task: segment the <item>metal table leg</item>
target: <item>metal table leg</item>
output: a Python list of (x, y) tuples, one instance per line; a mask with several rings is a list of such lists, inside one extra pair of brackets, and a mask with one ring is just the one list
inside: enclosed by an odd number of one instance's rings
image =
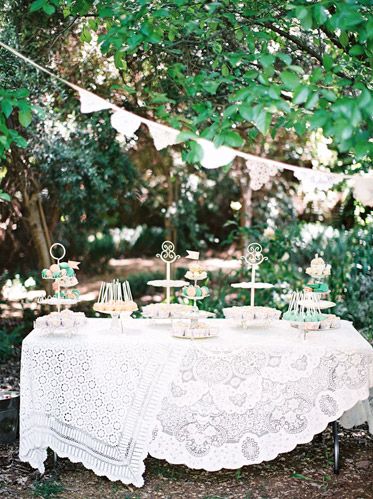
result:
[(55, 472), (57, 465), (57, 461), (58, 457), (56, 453), (53, 450), (53, 468)]
[(332, 422), (333, 439), (334, 447), (334, 461), (333, 470), (335, 474), (338, 474), (340, 469), (339, 461), (340, 459), (339, 443), (338, 428), (338, 423), (339, 422), (336, 421)]

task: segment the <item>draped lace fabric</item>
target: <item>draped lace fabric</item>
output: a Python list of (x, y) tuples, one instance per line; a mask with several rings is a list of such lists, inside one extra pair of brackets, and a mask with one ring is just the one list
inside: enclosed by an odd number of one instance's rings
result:
[(60, 457), (67, 457), (74, 462), (82, 462), (85, 467), (91, 469), (98, 475), (105, 475), (111, 480), (119, 480), (139, 486), (143, 485), (144, 460), (148, 452), (148, 444), (165, 382), (169, 375), (168, 366), (172, 365), (172, 353), (166, 345), (149, 345), (143, 342), (123, 342), (123, 337), (110, 335), (106, 331), (103, 337), (77, 336), (73, 338), (63, 335), (32, 334), (23, 342), (21, 378), (20, 458), (43, 472), (48, 447), (52, 448)]
[[(373, 387), (373, 350), (350, 324), (343, 322), (343, 327), (335, 331), (312, 333), (304, 340), (298, 331), (280, 321), (271, 329), (246, 331), (230, 326), (227, 320), (212, 320), (220, 329), (220, 337), (204, 341), (181, 341), (171, 337), (169, 328), (144, 320), (130, 320), (131, 331), (125, 335), (109, 333), (109, 321), (102, 319), (90, 319), (87, 325), (71, 336), (59, 333), (50, 335), (40, 330), (33, 331), (23, 342), (21, 377), (20, 458), (43, 472), (48, 447), (74, 462), (79, 462), (99, 475), (139, 486), (143, 485), (144, 459), (148, 453), (171, 462), (209, 470), (238, 467), (275, 458), (277, 454), (291, 450), (299, 443), (308, 442), (330, 422), (340, 417), (344, 412), (369, 397), (369, 387)], [(369, 403), (365, 404), (363, 413), (358, 406), (344, 415), (347, 425), (369, 419)]]
[[(223, 468), (235, 468), (273, 459), (280, 453), (290, 451), (298, 444), (311, 441), (314, 435), (324, 430), (328, 423), (337, 419), (346, 411), (358, 403), (356, 407), (345, 414), (344, 421), (349, 427), (372, 418), (369, 402), (357, 403), (369, 397), (369, 387), (373, 385), (373, 351), (351, 326), (345, 325), (343, 329), (311, 336), (304, 341), (299, 341), (293, 332), (293, 340), (289, 342), (284, 332), (278, 331), (278, 336), (283, 335), (283, 345), (274, 343), (264, 330), (261, 342), (232, 351), (220, 350), (213, 351), (191, 348), (186, 352), (176, 376), (169, 385), (168, 394), (163, 400), (153, 433), (150, 452), (154, 457), (163, 458), (170, 462), (213, 471)], [(355, 346), (344, 342), (349, 336), (356, 339)], [(253, 339), (247, 331), (247, 345)]]

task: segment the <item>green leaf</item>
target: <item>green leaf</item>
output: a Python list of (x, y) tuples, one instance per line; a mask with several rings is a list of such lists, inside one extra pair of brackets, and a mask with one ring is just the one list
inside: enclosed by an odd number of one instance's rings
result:
[(333, 65), (333, 59), (330, 55), (326, 54), (323, 57), (323, 65), (326, 70), (326, 71), (330, 71), (332, 69)]
[(20, 124), (24, 127), (26, 127), (31, 123), (32, 119), (32, 114), (30, 110), (29, 109), (27, 110), (19, 111), (18, 113), (18, 117)]
[(221, 83), (220, 81), (207, 81), (209, 80), (205, 81), (201, 85), (204, 90), (212, 95), (216, 94), (216, 92), (218, 88)]
[(236, 132), (232, 130), (227, 130), (222, 133), (221, 136), (223, 138), (224, 144), (233, 147), (239, 147), (243, 145), (244, 141), (240, 135)]
[(293, 473), (291, 476), (291, 478), (294, 478), (304, 480), (312, 480), (312, 479), (301, 474), (297, 473)]
[(245, 80), (246, 79), (252, 80), (257, 78), (259, 74), (260, 73), (256, 70), (250, 70), (246, 72), (245, 72), (243, 76), (244, 76)]
[(29, 91), (25, 88), (21, 88), (14, 91), (14, 96), (18, 98), (24, 98), (29, 96)]
[(308, 98), (309, 92), (309, 88), (305, 86), (301, 85), (300, 85), (298, 86), (297, 86), (294, 92), (293, 100), (294, 104), (303, 104)]
[(310, 8), (305, 7), (301, 6), (303, 7), (297, 7), (295, 10), (295, 14), (296, 16), (300, 21), (302, 25), (305, 29), (311, 29), (313, 24), (312, 12)]
[(308, 99), (306, 103), (305, 108), (311, 110), (315, 107), (319, 100), (319, 96), (317, 92), (313, 93)]
[(192, 140), (189, 144), (189, 149), (186, 155), (186, 161), (190, 163), (194, 163), (199, 162), (202, 160), (203, 156), (203, 150), (201, 146), (197, 142), (193, 141)]
[(4, 201), (10, 202), (11, 200), (11, 196), (7, 193), (0, 190), (0, 199), (2, 199)]
[(26, 139), (19, 134), (17, 133), (18, 134), (14, 137), (14, 141), (15, 143), (18, 147), (23, 148), (27, 147), (27, 143)]
[(361, 45), (357, 44), (356, 44), (349, 50), (349, 54), (352, 56), (356, 56), (364, 54), (364, 49)]
[(228, 66), (225, 64), (224, 63), (221, 69), (222, 75), (225, 77), (229, 76), (230, 73), (229, 70)]
[(11, 114), (13, 109), (13, 107), (12, 102), (8, 99), (5, 99), (1, 101), (1, 107), (3, 112), (7, 119)]
[(271, 121), (271, 114), (266, 111), (260, 106), (256, 106), (253, 111), (253, 118), (252, 120), (259, 131), (265, 136), (268, 132)]
[(44, 4), (42, 8), (47, 15), (50, 15), (54, 14), (56, 10), (54, 6), (50, 4), (46, 3), (47, 4)]
[(292, 59), (290, 55), (278, 52), (277, 54), (276, 52), (276, 57), (283, 61), (286, 65), (290, 65), (292, 63)]
[(239, 107), (239, 112), (243, 119), (250, 121), (253, 119), (253, 107), (247, 104), (241, 104)]
[(91, 42), (92, 38), (92, 36), (90, 30), (87, 26), (84, 26), (84, 27), (80, 36), (80, 40), (87, 43)]
[(46, 0), (35, 0), (31, 5), (29, 9), (31, 11), (29, 12), (34, 12), (43, 8), (43, 6)]
[(348, 45), (349, 41), (348, 34), (344, 31), (340, 34), (339, 39), (339, 40), (343, 47), (346, 47)]
[(259, 60), (265, 69), (266, 68), (270, 66), (274, 63), (275, 59), (275, 58), (273, 55), (269, 54), (264, 54), (260, 56), (259, 55)]
[(328, 14), (326, 10), (323, 6), (319, 4), (315, 4), (313, 7), (313, 17), (315, 26), (317, 27), (323, 24), (327, 21), (328, 17)]
[(299, 85), (300, 81), (298, 77), (295, 73), (288, 71), (284, 71), (280, 73), (280, 77), (283, 82), (288, 89), (293, 90)]
[(198, 136), (194, 133), (190, 131), (181, 131), (178, 135), (176, 139), (177, 141), (177, 143), (182, 143), (192, 139), (196, 139), (197, 137)]
[(120, 51), (119, 50), (115, 52), (114, 57), (114, 61), (115, 65), (118, 69), (122, 69), (124, 68), (123, 57), (124, 54)]

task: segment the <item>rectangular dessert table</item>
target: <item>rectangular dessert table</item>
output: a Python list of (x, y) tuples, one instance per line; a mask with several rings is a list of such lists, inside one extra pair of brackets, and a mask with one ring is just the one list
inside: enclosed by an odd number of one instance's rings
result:
[(368, 421), (373, 432), (373, 419), (369, 399), (369, 389), (373, 387), (373, 349), (348, 322), (342, 321), (341, 329), (308, 333), (305, 340), (301, 332), (280, 321), (267, 328), (242, 330), (225, 319), (208, 319), (219, 328), (219, 337), (203, 340), (191, 340), (172, 338), (170, 324), (143, 319), (131, 319), (126, 322), (123, 335), (110, 330), (110, 319), (89, 319), (87, 325), (71, 334), (35, 329), (23, 340), (21, 373), (20, 458), (43, 472), (48, 446), (58, 454), (93, 470), (96, 474), (137, 486), (143, 485), (144, 460), (148, 454), (168, 461), (211, 471), (227, 468), (235, 469), (247, 465), (274, 459), (278, 454), (291, 451), (296, 445), (311, 441), (315, 434), (322, 432), (328, 423), (338, 419), (348, 427)]

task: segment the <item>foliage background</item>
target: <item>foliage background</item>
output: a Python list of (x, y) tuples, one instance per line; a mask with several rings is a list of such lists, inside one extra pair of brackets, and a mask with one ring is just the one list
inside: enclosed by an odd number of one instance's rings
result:
[[(262, 293), (260, 300), (283, 308), (286, 290), (302, 285), (303, 269), (317, 251), (333, 264), (332, 290), (338, 313), (372, 336), (372, 211), (356, 201), (345, 183), (326, 193), (300, 184), (290, 173), (278, 176), (259, 191), (252, 191), (246, 166), (239, 161), (215, 171), (204, 170), (199, 164), (201, 152), (195, 142), (187, 140), (195, 134), (253, 153), (303, 166), (353, 173), (371, 171), (372, 151), (372, 89), (373, 19), (369, 0), (266, 2), (240, 2), (232, 0), (209, 2), (182, 0), (167, 2), (99, 0), (5, 0), (0, 11), (0, 39), (63, 77), (141, 115), (164, 122), (185, 131), (186, 144), (157, 152), (146, 129), (140, 129), (134, 142), (116, 136), (106, 112), (82, 115), (75, 95), (69, 89), (30, 68), (0, 48), (0, 255), (2, 283), (18, 274), (21, 283), (49, 263), (48, 246), (57, 239), (65, 244), (70, 257), (83, 261), (87, 280), (108, 271), (110, 258), (154, 256), (165, 236), (173, 240), (182, 254), (188, 247), (201, 251), (203, 257), (218, 256), (227, 259), (240, 255), (249, 240), (262, 240), (272, 262), (263, 269), (263, 278), (278, 284), (274, 293)], [(238, 277), (217, 272), (211, 276), (212, 298), (203, 305), (220, 313), (227, 300), (240, 301), (243, 297), (231, 297), (229, 282)], [(130, 276), (137, 299), (150, 292), (145, 283), (150, 275), (139, 272)], [(239, 211), (231, 208), (231, 202), (242, 204)], [(11, 348), (16, 341), (3, 334)], [(24, 321), (24, 331), (31, 326)]]

